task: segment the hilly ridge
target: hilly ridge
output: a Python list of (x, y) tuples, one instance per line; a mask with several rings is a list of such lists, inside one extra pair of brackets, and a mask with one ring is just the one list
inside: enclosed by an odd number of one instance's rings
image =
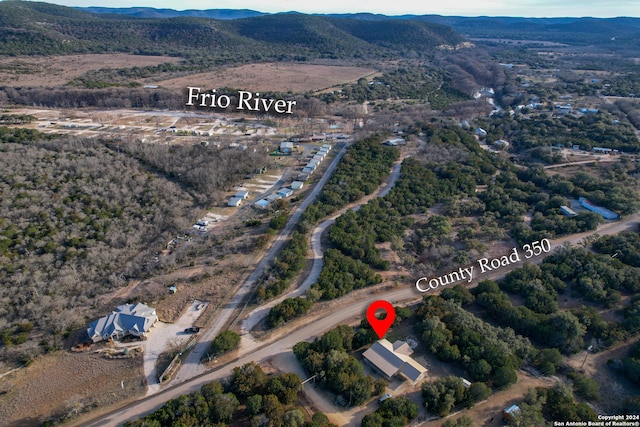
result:
[[(627, 17), (607, 18), (572, 17), (552, 18), (508, 17), (472, 17), (429, 15), (402, 15), (392, 16), (363, 12), (358, 13), (330, 14), (314, 14), (318, 16), (347, 19), (351, 21), (369, 21), (398, 20), (424, 22), (451, 27), (464, 36), (478, 38), (508, 38), (516, 40), (536, 40), (558, 42), (581, 46), (588, 45), (606, 45), (611, 48), (611, 37), (624, 37), (626, 42), (640, 41), (640, 18)], [(239, 10), (235, 11), (210, 9), (201, 11), (143, 8), (112, 9), (108, 8), (78, 8), (82, 10), (98, 13), (114, 13), (134, 15), (142, 17), (177, 16), (206, 16), (218, 19), (234, 19), (268, 14), (251, 10)]]
[(448, 27), (424, 22), (388, 20), (369, 22), (300, 14), (279, 14), (228, 20), (183, 16), (168, 18), (138, 18), (130, 15), (94, 14), (72, 8), (37, 2), (8, 1), (0, 2), (0, 51), (0, 55), (47, 55), (54, 54), (122, 52), (139, 54), (170, 55), (187, 57), (214, 56), (221, 62), (240, 62), (250, 60), (275, 59), (348, 58), (378, 58), (401, 57), (411, 50), (422, 55), (432, 54), (440, 45), (456, 46), (465, 39)]

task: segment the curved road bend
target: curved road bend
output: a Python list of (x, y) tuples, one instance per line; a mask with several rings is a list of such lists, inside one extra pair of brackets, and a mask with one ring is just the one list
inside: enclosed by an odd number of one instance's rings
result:
[[(234, 361), (215, 370), (197, 376), (186, 382), (170, 387), (121, 409), (102, 416), (97, 420), (82, 424), (89, 426), (116, 426), (130, 420), (136, 419), (156, 410), (169, 400), (199, 389), (206, 383), (229, 376), (232, 372), (233, 368), (252, 361), (257, 362), (288, 351), (298, 342), (310, 340), (337, 325), (363, 316), (369, 304), (374, 301), (383, 298), (393, 303), (409, 300), (417, 300), (427, 294), (418, 292), (413, 281), (402, 288), (376, 294), (370, 289), (360, 290), (356, 295), (363, 295), (362, 299), (355, 301), (344, 296), (341, 301), (336, 299), (336, 310), (300, 320), (306, 323), (284, 336), (271, 337), (272, 342), (265, 342), (262, 347), (252, 350)], [(640, 214), (635, 214), (622, 221), (607, 224), (595, 232), (589, 232), (554, 240), (552, 244), (552, 250), (567, 242), (576, 244), (586, 237), (593, 234), (606, 235), (614, 234), (634, 228), (640, 219)], [(471, 286), (475, 286), (479, 281), (489, 279), (498, 280), (510, 271), (522, 265), (521, 261), (489, 274), (475, 277)], [(549, 254), (544, 254), (527, 262), (539, 264)]]
[(300, 219), (302, 214), (315, 199), (332, 174), (349, 145), (348, 141), (336, 156), (316, 186), (296, 210), (265, 256), (247, 279), (237, 290), (227, 303), (218, 308), (214, 321), (208, 329), (202, 333), (198, 342), (188, 354), (174, 378), (170, 384), (177, 384), (188, 380), (204, 372), (205, 368), (200, 362), (201, 358), (205, 355), (213, 339), (222, 331), (238, 308), (245, 306), (256, 282), (268, 264), (280, 251), (286, 239), (290, 235)]
[[(321, 239), (325, 230), (334, 223), (337, 218), (350, 208), (343, 208), (317, 226), (312, 232), (311, 241), (313, 265), (307, 277), (304, 281), (298, 288), (287, 294), (279, 297), (254, 309), (242, 322), (241, 333), (244, 339), (247, 333), (251, 331), (259, 322), (267, 316), (272, 307), (282, 302), (284, 299), (297, 297), (302, 295), (317, 281), (323, 266), (323, 250), (321, 246)], [(402, 159), (399, 159), (395, 164), (387, 180), (371, 195), (363, 202), (352, 208), (355, 211), (359, 210), (361, 206), (376, 197), (384, 197), (391, 189), (400, 175)]]

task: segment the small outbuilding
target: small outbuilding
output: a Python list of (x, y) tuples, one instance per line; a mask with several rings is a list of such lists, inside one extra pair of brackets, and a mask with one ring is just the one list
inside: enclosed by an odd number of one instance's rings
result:
[(264, 199), (259, 199), (255, 204), (255, 206), (259, 208), (264, 209), (268, 207), (270, 203), (268, 200)]
[(520, 413), (520, 409), (518, 405), (513, 405), (503, 411), (503, 418), (508, 421), (513, 421), (516, 416)]
[(291, 153), (293, 150), (293, 146), (294, 146), (293, 142), (285, 141), (280, 143), (280, 152), (285, 153)]
[(283, 198), (281, 197), (284, 197), (277, 193), (273, 193), (268, 196), (267, 196), (266, 200), (270, 203)]
[(300, 181), (293, 181), (290, 187), (293, 190), (301, 190), (303, 187), (304, 183)]
[(245, 189), (241, 189), (236, 192), (235, 197), (238, 198), (243, 199), (247, 199), (249, 195), (249, 191)]
[(240, 206), (243, 199), (237, 197), (234, 197), (230, 198), (227, 204), (231, 207), (238, 207)]
[(285, 198), (289, 197), (293, 194), (293, 190), (292, 190), (289, 188), (282, 188), (276, 193), (278, 194)]

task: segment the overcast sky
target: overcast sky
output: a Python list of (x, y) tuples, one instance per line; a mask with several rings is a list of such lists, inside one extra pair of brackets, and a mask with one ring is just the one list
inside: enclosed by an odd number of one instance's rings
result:
[(274, 13), (294, 10), (305, 13), (338, 13), (361, 12), (381, 13), (388, 15), (413, 14), (430, 14), (472, 16), (482, 16), (571, 17), (591, 16), (596, 17), (606, 17), (627, 16), (640, 17), (640, 0), (394, 0), (312, 0), (183, 0), (179, 1), (171, 0), (48, 0), (52, 3), (70, 6), (90, 6), (121, 7), (144, 6), (159, 8), (168, 8), (180, 10), (189, 9), (252, 9), (257, 11)]

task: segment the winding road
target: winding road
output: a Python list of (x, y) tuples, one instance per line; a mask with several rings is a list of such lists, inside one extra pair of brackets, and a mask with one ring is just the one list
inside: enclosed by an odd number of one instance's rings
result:
[[(374, 289), (362, 289), (334, 302), (330, 310), (322, 310), (320, 314), (308, 316), (292, 323), (289, 328), (274, 331), (259, 347), (242, 349), (243, 355), (228, 364), (197, 376), (187, 381), (165, 389), (153, 395), (110, 413), (92, 422), (83, 422), (82, 425), (95, 426), (115, 426), (143, 416), (159, 408), (169, 400), (198, 389), (208, 382), (224, 378), (232, 373), (233, 368), (252, 361), (258, 363), (290, 351), (297, 342), (310, 340), (339, 324), (361, 319), (370, 303), (379, 299), (384, 299), (392, 303), (404, 301), (417, 301), (426, 294), (417, 291), (413, 281), (404, 282), (401, 289), (386, 290), (387, 286), (378, 287), (378, 292)], [(640, 218), (640, 214), (635, 214), (622, 221), (605, 224), (595, 232), (583, 233), (552, 241), (552, 250), (566, 243), (577, 244), (585, 238), (597, 232), (600, 235), (615, 234), (636, 227)], [(480, 281), (488, 279), (498, 280), (510, 271), (522, 265), (521, 262), (490, 273), (478, 276), (469, 284), (472, 288)], [(527, 262), (539, 264), (549, 254), (544, 254)]]
[(245, 308), (254, 289), (257, 281), (273, 258), (280, 252), (286, 240), (291, 234), (299, 221), (302, 214), (315, 199), (334, 171), (349, 145), (347, 142), (340, 150), (318, 183), (296, 210), (265, 256), (247, 279), (238, 289), (226, 304), (218, 308), (214, 322), (201, 336), (198, 342), (184, 360), (176, 375), (170, 384), (177, 384), (186, 381), (202, 373), (207, 369), (199, 362), (207, 352), (213, 339), (219, 334), (225, 330), (227, 325), (234, 319), (234, 315), (240, 307)]
[(303, 295), (318, 279), (323, 266), (323, 251), (321, 243), (323, 233), (334, 223), (337, 218), (345, 212), (350, 209), (357, 211), (370, 200), (377, 197), (384, 197), (391, 189), (399, 177), (401, 168), (402, 158), (394, 164), (390, 175), (387, 179), (375, 192), (358, 202), (357, 206), (348, 206), (339, 210), (329, 218), (318, 225), (312, 232), (311, 237), (312, 258), (313, 262), (311, 269), (307, 277), (301, 285), (296, 289), (290, 292), (256, 308), (242, 321), (241, 332), (243, 339), (252, 339), (245, 335), (267, 316), (272, 307), (280, 303), (287, 298), (293, 298)]
[[(243, 323), (243, 339), (238, 358), (207, 373), (199, 362), (201, 356), (209, 345), (209, 341), (225, 327), (237, 309), (253, 291), (253, 286), (264, 268), (278, 252), (286, 235), (290, 233), (303, 211), (315, 198), (316, 193), (310, 195), (295, 213), (277, 242), (227, 305), (221, 309), (215, 322), (187, 361), (180, 372), (180, 377), (173, 381), (171, 386), (106, 415), (96, 416), (94, 420), (78, 419), (77, 423), (90, 426), (115, 426), (155, 411), (169, 400), (197, 390), (210, 381), (223, 379), (232, 373), (233, 368), (252, 361), (258, 363), (287, 355), (297, 342), (310, 340), (339, 324), (357, 322), (363, 317), (367, 307), (375, 300), (384, 299), (392, 303), (420, 300), (425, 294), (416, 289), (415, 278), (403, 281), (400, 289), (385, 284), (359, 290), (339, 299), (326, 303), (323, 307), (272, 332), (262, 341), (253, 340), (247, 332), (269, 312), (263, 307), (254, 310)], [(553, 240), (551, 244), (551, 251), (525, 261), (538, 264), (555, 249), (565, 244), (577, 244), (593, 234), (610, 235), (634, 228), (640, 220), (640, 214), (634, 214), (621, 221), (607, 223), (594, 232), (588, 232)], [(310, 277), (296, 290), (282, 298), (300, 295), (314, 283), (322, 267), (321, 235), (334, 220), (337, 214), (316, 227), (312, 236), (312, 242), (314, 265)], [(482, 274), (474, 274), (470, 287), (485, 279), (499, 280), (512, 270), (523, 265), (522, 261)], [(400, 174), (400, 162), (397, 162), (385, 185), (379, 189), (378, 196), (384, 195), (390, 190)], [(330, 175), (339, 157), (344, 153), (343, 149), (317, 187), (318, 191)], [(440, 289), (432, 292), (440, 293)], [(250, 342), (244, 341), (245, 336)]]

